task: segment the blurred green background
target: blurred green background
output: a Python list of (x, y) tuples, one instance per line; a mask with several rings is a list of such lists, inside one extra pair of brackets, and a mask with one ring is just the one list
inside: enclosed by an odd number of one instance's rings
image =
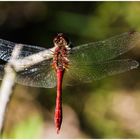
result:
[[(61, 130), (59, 135), (56, 134), (53, 119), (55, 105), (56, 89), (47, 89), (22, 86), (17, 84), (14, 90), (14, 93), (7, 112), (4, 130), (4, 138), (140, 138), (140, 73), (139, 68), (132, 71), (105, 78), (99, 81), (95, 81), (90, 84), (80, 84), (79, 86), (67, 87), (63, 87), (63, 121)], [(0, 2), (0, 38), (16, 42), (41, 46), (48, 48), (53, 46), (52, 40), (57, 33), (62, 32), (68, 36), (74, 45), (86, 43), (92, 41), (104, 40), (105, 39), (127, 31), (135, 30), (140, 31), (140, 2)], [(134, 58), (140, 62), (140, 46), (137, 47), (122, 56), (125, 57)]]

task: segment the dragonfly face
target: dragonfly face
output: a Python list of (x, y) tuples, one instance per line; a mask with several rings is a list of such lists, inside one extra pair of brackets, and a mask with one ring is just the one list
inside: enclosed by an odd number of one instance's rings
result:
[(57, 47), (58, 46), (69, 46), (69, 40), (63, 33), (59, 33), (54, 39), (53, 41), (55, 46)]

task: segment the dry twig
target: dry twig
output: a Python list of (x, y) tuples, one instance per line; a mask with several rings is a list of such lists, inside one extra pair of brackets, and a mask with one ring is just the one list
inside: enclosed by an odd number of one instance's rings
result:
[(12, 53), (12, 55), (10, 59), (5, 67), (5, 74), (1, 85), (0, 94), (0, 132), (2, 132), (4, 121), (6, 108), (9, 101), (10, 97), (12, 93), (12, 87), (14, 86), (16, 77), (16, 72), (24, 70), (24, 69), (29, 67), (42, 61), (48, 59), (52, 58), (53, 54), (55, 48), (50, 49), (43, 51), (40, 52), (23, 58), (24, 59), (20, 59), (19, 56), (20, 52), (22, 48), (22, 46), (21, 44), (17, 44), (14, 49)]
[(10, 97), (12, 93), (12, 89), (14, 85), (16, 76), (16, 72), (13, 65), (16, 60), (16, 59), (18, 56), (22, 47), (21, 45), (16, 45), (12, 53), (11, 59), (10, 59), (5, 67), (5, 74), (1, 85), (0, 92), (0, 132), (2, 132), (4, 122), (5, 114), (8, 102), (9, 102)]

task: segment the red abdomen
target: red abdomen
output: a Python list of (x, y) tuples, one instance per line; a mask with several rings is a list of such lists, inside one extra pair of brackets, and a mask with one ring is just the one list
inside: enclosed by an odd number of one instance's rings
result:
[(56, 105), (55, 112), (55, 116), (54, 121), (55, 119), (55, 124), (57, 131), (58, 134), (61, 127), (62, 119), (62, 82), (64, 71), (64, 69), (58, 69), (56, 70), (57, 76), (57, 90)]

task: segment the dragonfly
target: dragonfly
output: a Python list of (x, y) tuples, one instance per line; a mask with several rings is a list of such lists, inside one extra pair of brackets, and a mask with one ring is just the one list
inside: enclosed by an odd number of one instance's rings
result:
[[(130, 59), (114, 59), (117, 57), (128, 51), (134, 47), (139, 43), (140, 39), (140, 32), (126, 32), (119, 35), (106, 39), (102, 41), (93, 42), (80, 45), (71, 48), (71, 44), (68, 38), (62, 33), (57, 34), (53, 41), (54, 45), (51, 57), (29, 67), (17, 72), (16, 82), (23, 85), (34, 87), (53, 88), (57, 86), (56, 104), (55, 111), (54, 120), (56, 128), (57, 133), (59, 133), (61, 127), (62, 121), (62, 81), (66, 81), (66, 85), (72, 84), (76, 84), (71, 81), (76, 80), (82, 82), (91, 82), (94, 80), (98, 80), (111, 75), (117, 74), (137, 68), (139, 64), (136, 60)], [(14, 46), (18, 43), (15, 43), (1, 39), (0, 40), (0, 59), (6, 62), (8, 62), (11, 56), (12, 50), (13, 52)], [(23, 47), (20, 53), (19, 58), (23, 59), (28, 56), (38, 53), (42, 51), (49, 50), (42, 47), (22, 44)], [(2, 79), (4, 75), (4, 64), (0, 64), (0, 78)]]

